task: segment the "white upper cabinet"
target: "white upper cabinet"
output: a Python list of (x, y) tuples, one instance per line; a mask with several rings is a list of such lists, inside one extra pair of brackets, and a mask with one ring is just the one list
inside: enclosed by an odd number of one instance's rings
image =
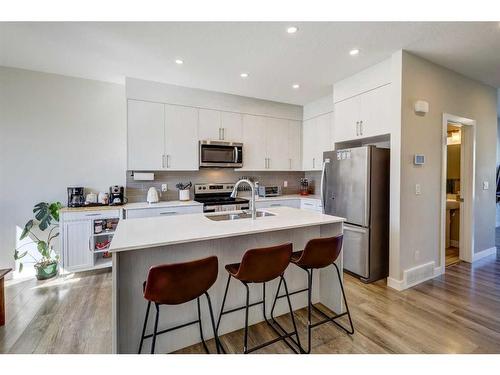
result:
[(391, 84), (387, 85), (368, 91), (348, 99), (335, 103), (335, 142), (341, 142), (361, 138), (371, 137), (390, 133), (391, 125), (390, 110), (391, 112)]
[(289, 121), (284, 119), (270, 118), (266, 118), (266, 156), (267, 158), (266, 169), (273, 170), (277, 170), (281, 171), (290, 169), (289, 146), (288, 136), (289, 128)]
[(323, 151), (328, 151), (333, 149), (332, 134), (331, 135), (333, 117), (331, 112), (330, 112), (305, 121), (303, 125), (303, 139), (302, 162), (303, 170), (322, 170)]
[(128, 119), (127, 123), (128, 131), (127, 135), (128, 141), (128, 170), (157, 170), (162, 169), (164, 154), (164, 105), (159, 103), (154, 103), (142, 101), (128, 100)]
[(216, 110), (204, 109), (199, 109), (199, 117), (198, 132), (199, 140), (222, 140), (221, 119), (221, 112)]
[(265, 170), (267, 165), (266, 146), (266, 117), (244, 114), (243, 117), (243, 170)]
[(200, 140), (216, 140), (232, 142), (241, 142), (242, 138), (242, 115), (238, 113), (228, 112), (224, 112), (216, 110), (206, 109), (199, 109), (199, 122), (198, 127)]
[(288, 123), (288, 146), (289, 166), (289, 170), (298, 171), (302, 169), (301, 154), (301, 139), (302, 127), (300, 121), (294, 121), (290, 120)]
[(232, 142), (242, 142), (242, 137), (243, 123), (242, 114), (238, 113), (228, 112), (221, 112), (221, 124), (222, 140)]
[(165, 152), (164, 169), (169, 170), (198, 170), (199, 161), (198, 156), (198, 109), (190, 107), (171, 105), (165, 105)]

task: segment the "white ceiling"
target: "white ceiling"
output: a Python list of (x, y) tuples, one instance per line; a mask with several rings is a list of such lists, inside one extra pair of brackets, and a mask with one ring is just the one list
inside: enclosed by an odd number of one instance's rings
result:
[[(500, 88), (500, 25), (496, 22), (487, 23), (375, 22), (344, 22), (286, 23), (279, 22), (221, 23), (198, 23), (178, 22), (166, 23), (23, 23), (0, 23), (0, 65), (22, 68), (100, 80), (123, 83), (126, 76), (301, 105), (331, 93), (331, 84), (386, 58), (395, 51), (402, 48), (475, 79)], [(292, 24), (299, 26), (299, 31), (293, 35), (286, 34), (286, 27)], [(355, 47), (360, 49), (360, 55), (352, 58), (348, 52)], [(175, 58), (182, 58), (185, 62), (181, 67), (175, 64)], [(249, 72), (249, 79), (240, 79), (240, 72)], [(300, 83), (299, 91), (291, 88), (292, 83)]]

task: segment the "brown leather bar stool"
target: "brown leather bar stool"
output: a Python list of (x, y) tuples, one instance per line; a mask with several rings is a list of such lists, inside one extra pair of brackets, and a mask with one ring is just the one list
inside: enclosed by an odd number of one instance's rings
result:
[[(290, 300), (288, 296), (288, 288), (285, 279), (283, 275), (290, 262), (292, 251), (292, 244), (287, 244), (264, 248), (253, 249), (246, 251), (240, 263), (231, 264), (224, 266), (228, 273), (228, 279), (218, 320), (216, 331), (218, 331), (222, 315), (232, 313), (240, 310), (245, 309), (244, 355), (282, 340), (296, 353), (299, 352), (286, 339), (295, 334), (300, 349), (300, 342)], [(283, 283), (285, 292), (283, 296), (287, 296), (292, 321), (294, 329), (292, 332), (287, 332), (280, 326), (281, 333), (267, 318), (265, 301), (266, 297), (266, 283), (277, 278), (281, 279), (276, 293), (279, 294), (281, 286)], [(268, 325), (274, 330), (278, 337), (252, 348), (248, 348), (248, 319), (249, 307), (255, 306), (263, 304), (263, 312), (264, 318)], [(238, 280), (246, 287), (246, 302), (245, 306), (240, 307), (224, 311), (224, 307), (231, 279), (232, 277)], [(262, 283), (263, 287), (263, 297), (261, 301), (252, 303), (249, 302), (250, 298), (249, 283)], [(225, 351), (221, 343), (221, 350)]]
[[(346, 298), (339, 269), (335, 263), (342, 249), (343, 235), (335, 237), (312, 239), (306, 245), (303, 251), (299, 251), (292, 253), (291, 262), (306, 271), (308, 275), (308, 287), (304, 289), (298, 290), (288, 294), (291, 295), (307, 291), (308, 293), (308, 320), (307, 324), (308, 332), (308, 346), (307, 350), (301, 349), (304, 353), (310, 353), (311, 349), (311, 329), (327, 322), (332, 322), (347, 333), (351, 335), (354, 333), (354, 329)], [(346, 312), (333, 316), (329, 316), (312, 304), (312, 294), (313, 270), (324, 268), (333, 264), (334, 268), (335, 267), (343, 298), (344, 303), (346, 308)], [(311, 314), (312, 308), (326, 318), (313, 324), (311, 320)], [(350, 330), (344, 327), (335, 320), (345, 315), (349, 318)], [(280, 296), (276, 294), (271, 311), (271, 316), (274, 322), (278, 324), (275, 320), (273, 314), (277, 299), (285, 297), (285, 295)], [(299, 342), (295, 343), (300, 346)]]
[[(213, 285), (217, 278), (218, 272), (218, 260), (216, 256), (212, 256), (206, 258), (188, 262), (155, 266), (150, 268), (147, 278), (143, 285), (144, 298), (148, 301), (141, 339), (138, 351), (139, 355), (141, 353), (144, 339), (152, 337), (151, 354), (154, 354), (156, 339), (158, 335), (189, 326), (193, 324), (199, 324), (200, 334), (202, 343), (206, 352), (210, 353), (204, 339), (201, 318), (200, 296), (204, 294), (206, 297), (216, 344), (217, 352), (220, 353), (220, 346), (216, 331), (214, 317), (210, 297), (207, 291)], [(179, 305), (193, 300), (197, 300), (198, 319), (178, 326), (162, 330), (158, 332), (159, 308), (160, 305)], [(153, 334), (145, 335), (151, 303), (155, 303), (156, 315)]]

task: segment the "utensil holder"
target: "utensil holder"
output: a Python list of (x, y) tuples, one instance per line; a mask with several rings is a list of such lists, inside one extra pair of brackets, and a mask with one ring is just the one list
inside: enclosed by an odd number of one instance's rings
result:
[(182, 201), (189, 201), (190, 199), (190, 191), (186, 189), (187, 190), (179, 190), (179, 200)]

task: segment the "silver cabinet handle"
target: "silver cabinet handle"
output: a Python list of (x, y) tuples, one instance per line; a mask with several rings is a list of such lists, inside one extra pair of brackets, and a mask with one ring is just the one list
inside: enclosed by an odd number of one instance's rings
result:
[(91, 214), (87, 214), (84, 216), (98, 216), (102, 214), (97, 213), (93, 213)]
[(283, 205), (279, 204), (270, 204), (270, 207), (280, 207)]
[(165, 154), (162, 154), (162, 158), (161, 167), (164, 168), (165, 168)]
[(225, 128), (222, 128), (222, 140), (225, 140)]
[(219, 140), (223, 140), (222, 135), (222, 128), (219, 127), (218, 131), (219, 129)]
[(357, 121), (356, 124), (356, 136), (359, 136), (359, 121)]
[(166, 212), (161, 212), (160, 215), (174, 215), (178, 213), (179, 212), (172, 211), (168, 211)]
[(315, 158), (313, 158), (313, 170), (315, 167)]
[(268, 158), (268, 163), (267, 168), (270, 169), (270, 158)]
[(292, 169), (292, 160), (293, 159), (289, 158), (289, 169)]
[(166, 156), (166, 168), (170, 168), (170, 156), (168, 153)]
[(362, 137), (363, 133), (363, 121), (360, 121), (360, 134)]

